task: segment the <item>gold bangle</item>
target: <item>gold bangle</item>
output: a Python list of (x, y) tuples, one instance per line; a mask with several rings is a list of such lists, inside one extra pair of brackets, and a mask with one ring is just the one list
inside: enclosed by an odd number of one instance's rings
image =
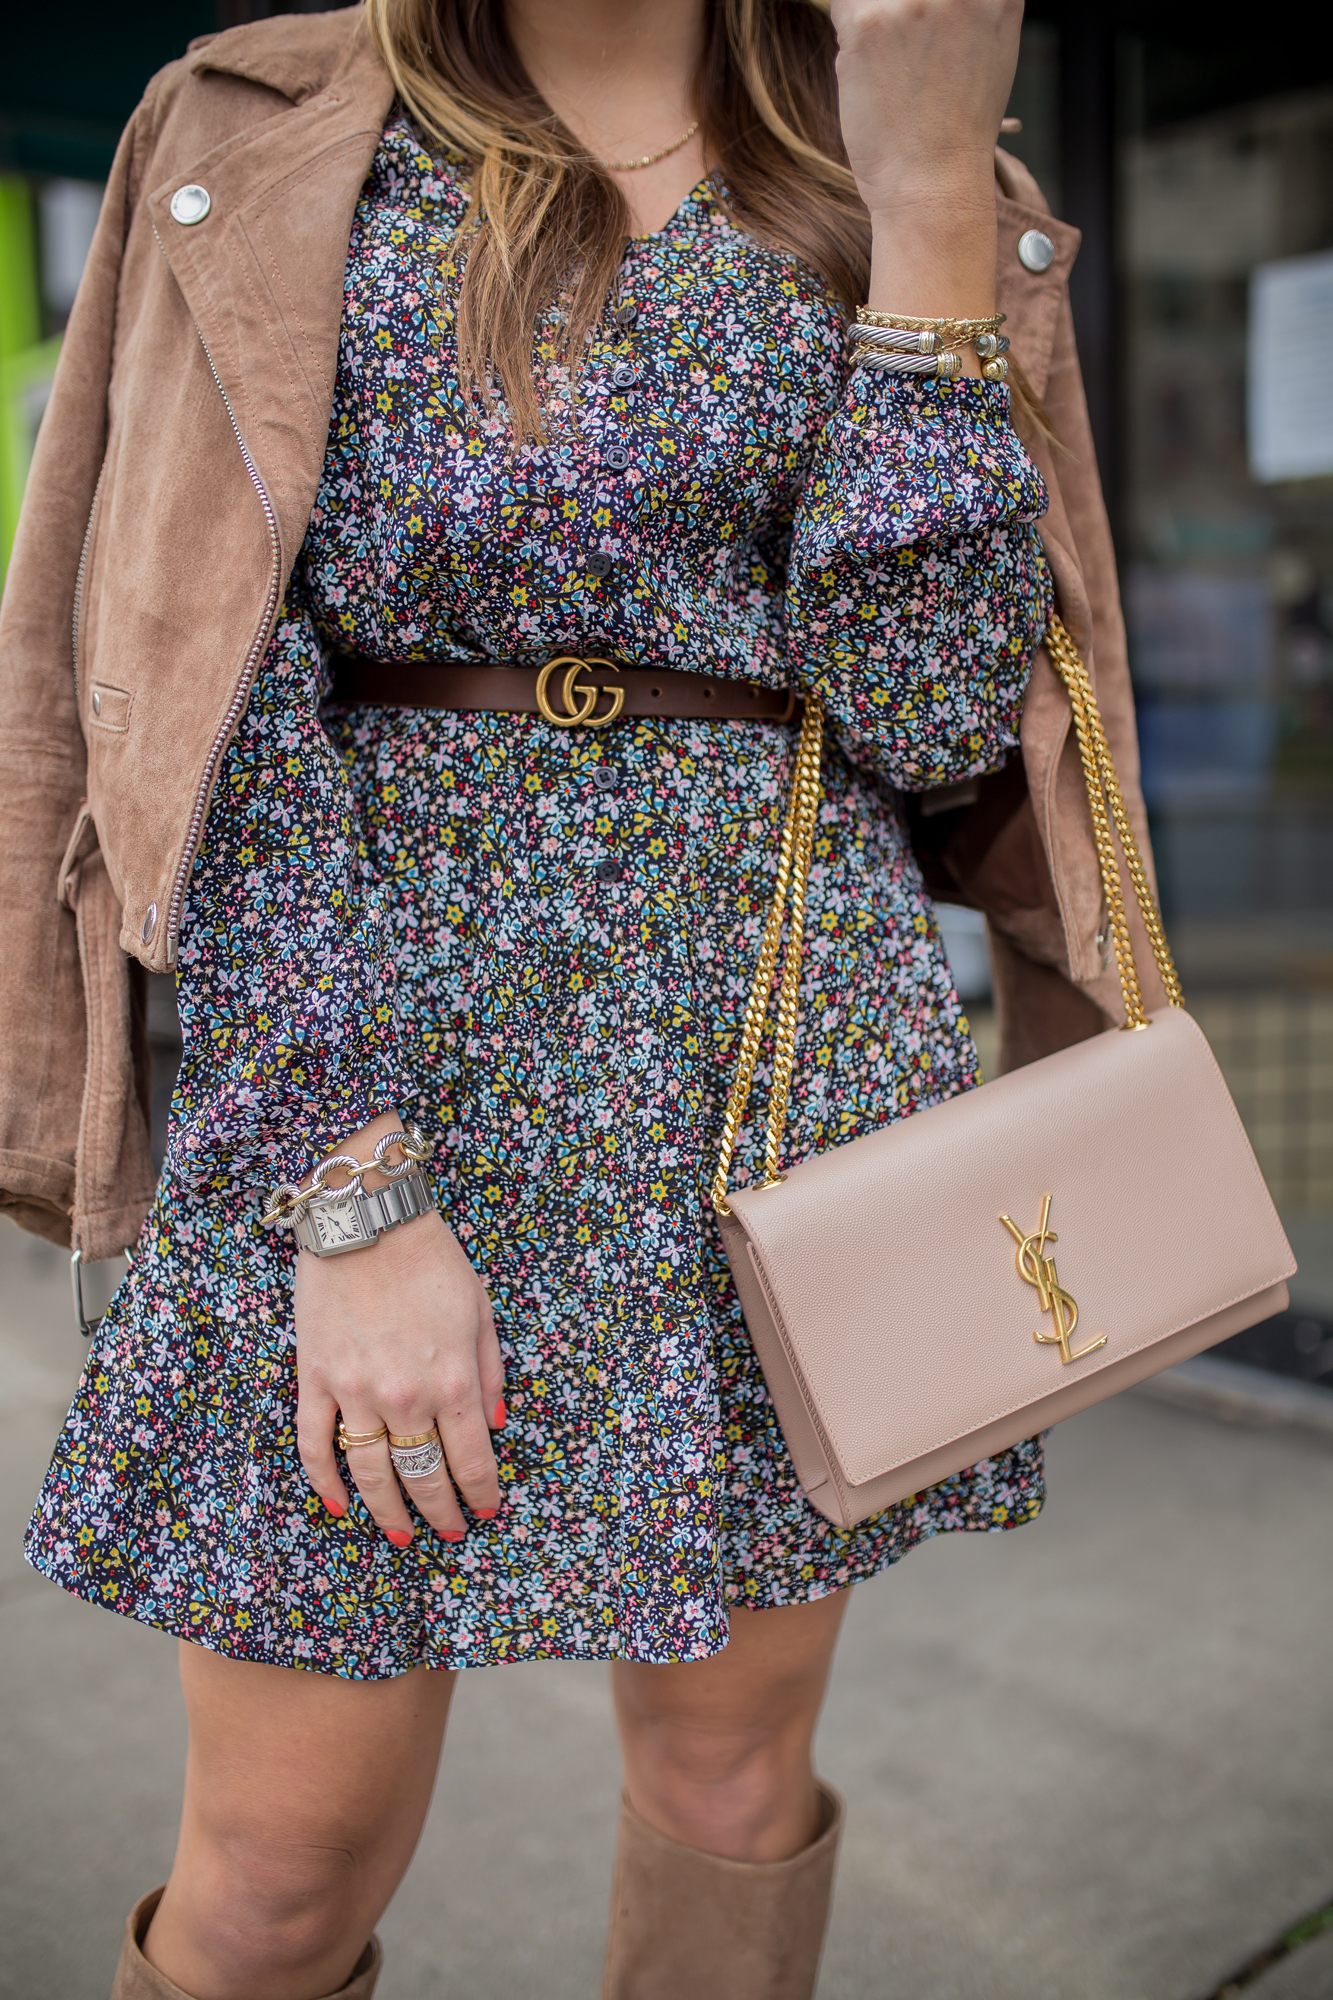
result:
[(1005, 321), (1007, 315), (1000, 313), (973, 319), (947, 317), (931, 318), (879, 313), (867, 307), (858, 309), (857, 317), (858, 323), (909, 332), (936, 332), (946, 341), (970, 344), (980, 335), (995, 332)]
[(340, 1421), (336, 1433), (336, 1443), (338, 1448), (344, 1452), (349, 1449), (373, 1445), (387, 1438), (389, 1434), (386, 1425), (371, 1434), (349, 1434)]
[(388, 1431), (387, 1435), (391, 1449), (403, 1450), (421, 1446), (430, 1442), (438, 1436), (437, 1430), (434, 1426), (426, 1433), (403, 1436), (398, 1436)]

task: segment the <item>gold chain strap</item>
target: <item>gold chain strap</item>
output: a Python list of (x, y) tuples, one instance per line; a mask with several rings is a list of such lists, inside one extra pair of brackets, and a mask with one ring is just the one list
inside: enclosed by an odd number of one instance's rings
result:
[(1146, 1026), (1148, 1018), (1142, 999), (1111, 830), (1112, 821), (1168, 1004), (1183, 1007), (1183, 994), (1152, 891), (1123, 798), (1091, 681), (1079, 654), (1061, 620), (1053, 615), (1044, 638), (1049, 658), (1069, 693), (1092, 819), (1101, 875), (1125, 1006), (1127, 1029)]
[[(736, 1142), (746, 1113), (768, 1014), (784, 927), (789, 933), (777, 1001), (773, 1075), (766, 1122), (764, 1188), (783, 1181), (780, 1162), (795, 1057), (808, 873), (820, 801), (823, 711), (818, 699), (807, 697), (781, 842), (774, 894), (743, 1022), (735, 1074), (725, 1110), (717, 1168), (710, 1192), (714, 1208), (724, 1218), (731, 1214), (726, 1197)], [(1183, 994), (1123, 798), (1089, 675), (1061, 620), (1053, 615), (1044, 638), (1048, 654), (1069, 694), (1126, 1014), (1125, 1028), (1148, 1026), (1116, 856), (1117, 837), (1168, 1003), (1183, 1006)]]
[[(735, 1075), (726, 1106), (718, 1163), (710, 1193), (718, 1214), (729, 1216), (726, 1193), (736, 1141), (745, 1116), (762, 1039), (781, 941), (790, 887), (793, 912), (799, 909), (802, 930), (809, 861), (819, 803), (823, 713), (817, 698), (807, 697), (780, 850), (774, 894), (743, 1022)], [(793, 920), (779, 998), (779, 1034), (775, 1052), (773, 1087), (770, 1096), (764, 1186), (782, 1179), (778, 1165), (794, 1060), (802, 938)]]

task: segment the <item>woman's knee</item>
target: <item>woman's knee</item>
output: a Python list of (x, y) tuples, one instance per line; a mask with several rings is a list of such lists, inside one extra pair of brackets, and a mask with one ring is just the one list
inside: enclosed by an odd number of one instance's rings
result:
[(379, 1858), (335, 1825), (318, 1828), (282, 1822), (282, 1815), (268, 1812), (252, 1815), (232, 1811), (186, 1814), (181, 1860), (155, 1926), (188, 1930), (192, 1949), (208, 1962), (242, 1975), (248, 1967), (278, 1982), (345, 1949), (362, 1946), (381, 1904)]
[(827, 1602), (777, 1614), (740, 1612), (733, 1615), (733, 1644), (711, 1661), (659, 1668), (619, 1667), (615, 1676), (617, 1708), (630, 1800), (653, 1825), (686, 1843), (740, 1859), (775, 1859), (798, 1850), (811, 1835), (818, 1811), (810, 1750), (843, 1605)]
[(260, 2000), (297, 1990), (332, 1991), (341, 1979), (325, 1975), (354, 1960), (408, 1865), (429, 1801), (450, 1694), (446, 1677), (419, 1671), (392, 1681), (357, 1684), (208, 1656), (183, 1648), (182, 1669), (192, 1731), (185, 1804), (175, 1868), (145, 1944), (147, 1956), (185, 1990)]

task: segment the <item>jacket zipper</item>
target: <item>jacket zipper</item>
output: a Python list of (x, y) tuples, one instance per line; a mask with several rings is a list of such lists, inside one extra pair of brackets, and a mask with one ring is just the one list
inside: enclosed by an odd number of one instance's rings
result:
[[(201, 836), (207, 804), (220, 761), (245, 706), (280, 598), (282, 561), (280, 532), (275, 510), (248, 447), (208, 345), (196, 321), (196, 330), (247, 470), (263, 510), (268, 530), (271, 556), (270, 583), (262, 621), (250, 645), (238, 685), (211, 745), (187, 830), (186, 842), (168, 906), (165, 942), (167, 966), (175, 965), (180, 915), (184, 895)], [(154, 231), (165, 259), (165, 248), (154, 224)]]
[(77, 714), (80, 709), (80, 655), (81, 649), (83, 600), (86, 572), (107, 463), (104, 457), (94, 492), (80, 555), (73, 599), (71, 640), (72, 644), (73, 680)]

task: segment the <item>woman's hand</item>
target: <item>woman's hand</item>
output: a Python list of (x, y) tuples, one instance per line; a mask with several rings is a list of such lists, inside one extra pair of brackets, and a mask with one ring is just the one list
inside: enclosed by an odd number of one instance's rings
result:
[[(466, 1533), (458, 1493), (477, 1517), (489, 1518), (499, 1510), (500, 1491), (489, 1431), (504, 1423), (502, 1364), (488, 1295), (461, 1247), (438, 1213), (431, 1213), (386, 1233), (370, 1248), (327, 1259), (300, 1251), (294, 1290), (299, 1389), (298, 1442), (302, 1464), (314, 1488), (334, 1515), (345, 1513), (350, 1498), (339, 1474), (333, 1442), (339, 1410), (348, 1433), (371, 1434), (383, 1425), (399, 1437), (439, 1430), (446, 1463), (434, 1474), (407, 1484), (413, 1505), (443, 1538), (457, 1541)], [(397, 1546), (407, 1546), (414, 1528), (386, 1441), (347, 1452), (351, 1475), (374, 1520)], [(381, 1120), (339, 1148), (364, 1159), (383, 1129), (396, 1127), (398, 1120)]]
[(1022, 0), (831, 0), (830, 14), (839, 39), (838, 72), (842, 129), (851, 167), (871, 216), (875, 238), (870, 304), (880, 310), (923, 316), (981, 316), (993, 310), (996, 248), (993, 152), (1013, 81), (1023, 10)]

